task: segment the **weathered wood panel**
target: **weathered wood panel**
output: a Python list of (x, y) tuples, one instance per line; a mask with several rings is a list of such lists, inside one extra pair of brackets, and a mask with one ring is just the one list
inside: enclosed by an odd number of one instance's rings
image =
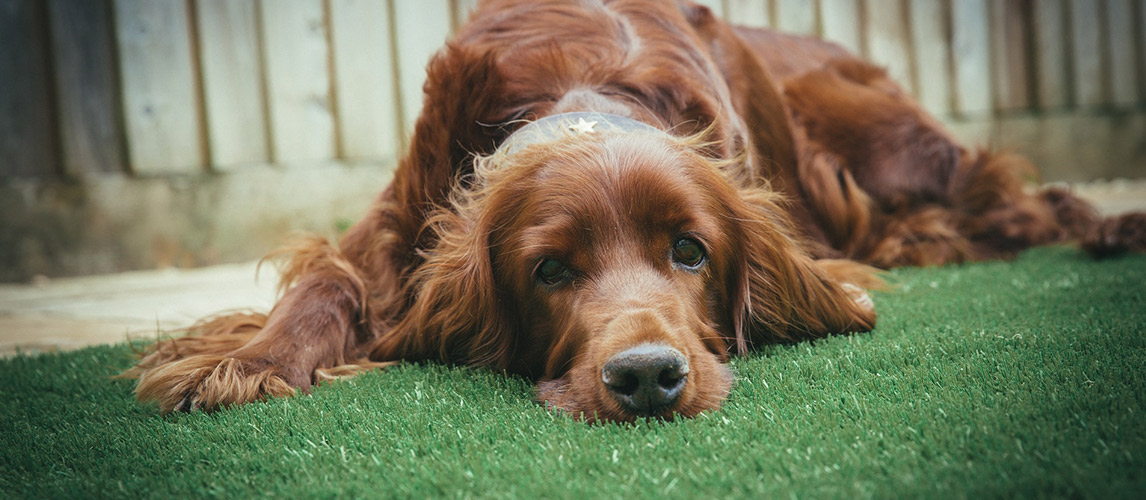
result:
[(1140, 66), (1139, 81), (1139, 96), (1140, 102), (1146, 103), (1146, 0), (1136, 0), (1135, 4), (1137, 15), (1137, 25), (1139, 28), (1138, 35), (1137, 48)]
[(917, 79), (916, 96), (925, 109), (940, 116), (949, 115), (952, 109), (952, 81), (950, 44), (951, 36), (949, 8), (946, 1), (924, 0), (911, 0), (909, 5), (911, 38)]
[(908, 17), (903, 0), (867, 0), (864, 4), (865, 13), (864, 18), (868, 24), (866, 28), (866, 45), (870, 60), (887, 68), (889, 75), (898, 82), (910, 93), (915, 94), (916, 88), (910, 46), (910, 32), (908, 26)]
[(261, 25), (264, 39), (263, 50), (273, 162), (299, 164), (334, 158), (335, 127), (331, 103), (326, 19), (322, 0), (260, 0)]
[(454, 30), (466, 23), (471, 13), (476, 9), (479, 0), (453, 0), (453, 10)]
[(193, 58), (188, 10), (184, 0), (115, 0), (116, 25), (130, 166), (134, 172), (142, 174), (186, 173), (198, 172), (204, 164), (203, 139), (201, 135), (199, 98)]
[(450, 6), (447, 0), (426, 0), (418, 2), (400, 1), (394, 2), (395, 25), (398, 60), (399, 87), (401, 95), (401, 117), (404, 135), (408, 137), (412, 133), (414, 124), (422, 106), (423, 96), (422, 88), (426, 73), (426, 67), (432, 55), (442, 46), (450, 31)]
[(123, 148), (125, 138), (121, 116), (120, 90), (116, 73), (116, 61), (111, 2), (101, 0), (50, 0), (49, 7), (54, 55), (54, 78), (63, 168), (68, 175), (80, 177), (92, 173), (121, 172), (126, 167)]
[(990, 46), (988, 12), (986, 0), (958, 0), (951, 3), (952, 13), (952, 52), (955, 90), (954, 111), (965, 116), (983, 115), (992, 112)]
[(817, 17), (817, 3), (806, 0), (774, 0), (773, 6), (775, 27), (788, 32), (806, 34), (818, 34)]
[[(1106, 0), (1106, 49), (1109, 55), (1109, 78), (1110, 89), (1109, 103), (1117, 107), (1130, 107), (1138, 102), (1138, 58), (1135, 50), (1135, 25), (1134, 6), (1131, 0)], [(1146, 25), (1139, 29), (1146, 30)]]
[(54, 175), (58, 171), (57, 140), (54, 127), (51, 94), (47, 25), (43, 1), (35, 0), (8, 0), (0, 4), (0, 177), (38, 177)]
[(733, 23), (747, 26), (760, 27), (768, 27), (772, 25), (771, 10), (771, 0), (728, 0), (727, 5), (726, 17)]
[(393, 49), (390, 30), (392, 25), (388, 2), (375, 0), (332, 0), (330, 4), (334, 67), (337, 99), (337, 112), (340, 135), (340, 150), (343, 157), (351, 159), (392, 158), (397, 155), (400, 133), (396, 110), (398, 101), (395, 87)]
[(992, 52), (994, 100), (996, 111), (1012, 111), (1025, 110), (1031, 106), (1031, 88), (1028, 76), (1031, 48), (1029, 44), (1029, 3), (1021, 1), (994, 1), (990, 3)]
[(1103, 69), (1102, 37), (1099, 16), (1100, 3), (1094, 0), (1068, 0), (1071, 39), (1072, 75), (1074, 93), (1073, 97), (1075, 105), (1086, 108), (1099, 107), (1107, 102), (1105, 88), (1105, 77)]
[(263, 94), (262, 67), (255, 0), (197, 0), (196, 5), (196, 18), (198, 22), (198, 47), (201, 59), (207, 126), (212, 169), (227, 170), (237, 165), (266, 162), (268, 158), (268, 143)]
[(858, 56), (864, 52), (862, 37), (861, 17), (858, 0), (821, 0), (820, 5), (822, 36), (840, 44)]
[(1035, 65), (1035, 93), (1038, 106), (1043, 110), (1054, 110), (1063, 108), (1069, 105), (1071, 101), (1069, 78), (1071, 72), (1069, 63), (1070, 59), (1067, 48), (1068, 32), (1065, 22), (1065, 6), (1062, 0), (1033, 0), (1033, 57), (1031, 62)]

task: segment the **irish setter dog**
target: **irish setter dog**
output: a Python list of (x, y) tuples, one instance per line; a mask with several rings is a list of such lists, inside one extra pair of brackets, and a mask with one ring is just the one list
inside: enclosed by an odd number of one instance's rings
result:
[(309, 390), (316, 382), (405, 360), (484, 365), (535, 379), (538, 399), (547, 407), (590, 421), (688, 417), (720, 406), (734, 381), (724, 362), (764, 342), (791, 342), (874, 328), (876, 314), (866, 289), (880, 284), (874, 268), (1007, 258), (1030, 246), (1074, 240), (1098, 255), (1144, 249), (1146, 214), (1102, 219), (1084, 202), (1062, 189), (1033, 190), (1027, 184), (1033, 169), (1021, 158), (961, 147), (881, 70), (824, 41), (728, 25), (700, 5), (662, 0), (487, 0), (429, 64), (423, 111), (391, 184), (336, 247), (317, 237), (288, 249), (280, 300), (269, 314), (233, 314), (201, 322), (187, 336), (156, 343), (127, 375), (138, 377), (138, 398), (156, 401), (163, 412), (206, 410)]

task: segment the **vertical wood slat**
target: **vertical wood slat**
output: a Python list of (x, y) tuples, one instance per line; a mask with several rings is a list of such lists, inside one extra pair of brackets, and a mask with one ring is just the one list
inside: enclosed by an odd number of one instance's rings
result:
[(121, 117), (112, 20), (111, 1), (73, 0), (50, 0), (48, 4), (54, 52), (55, 86), (63, 168), (68, 175), (80, 177), (92, 173), (119, 172), (124, 170), (124, 132)]
[(1138, 102), (1138, 79), (1134, 30), (1135, 26), (1133, 0), (1106, 0), (1106, 49), (1109, 53), (1110, 103), (1115, 106), (1124, 107), (1132, 106)]
[(869, 59), (877, 64), (887, 67), (888, 74), (911, 94), (915, 94), (915, 85), (911, 62), (910, 38), (909, 29), (906, 23), (908, 17), (901, 0), (866, 0), (864, 4), (865, 13), (864, 17), (868, 24), (866, 28), (866, 43)]
[(863, 53), (862, 33), (858, 0), (820, 0), (820, 6), (822, 37), (842, 45), (854, 54), (859, 55)]
[(1025, 19), (1030, 10), (1024, 10), (1025, 2), (1013, 1), (994, 1), (990, 3), (992, 52), (994, 100), (996, 110), (1003, 111), (1023, 110), (1030, 107), (1028, 71), (1030, 48), (1028, 44), (1028, 34)]
[(914, 58), (917, 80), (916, 94), (919, 101), (927, 110), (940, 116), (950, 115), (952, 108), (952, 82), (950, 47), (950, 11), (948, 2), (933, 0), (911, 0), (909, 6), (910, 18), (911, 42), (914, 48)]
[(1035, 65), (1035, 93), (1039, 107), (1044, 110), (1053, 110), (1063, 108), (1070, 104), (1071, 98), (1068, 73), (1070, 74), (1065, 13), (1063, 0), (1033, 0), (1033, 51), (1034, 57), (1031, 62)]
[(268, 161), (268, 141), (262, 92), (262, 79), (255, 0), (197, 0), (196, 15), (199, 36), (198, 45), (201, 60), (210, 155), (212, 168), (227, 171), (237, 165)]
[(450, 31), (450, 6), (448, 0), (425, 0), (417, 2), (399, 0), (393, 2), (398, 60), (397, 64), (402, 120), (407, 138), (411, 133), (422, 106), (423, 98), (422, 86), (426, 76), (426, 67), (432, 55), (442, 46)]
[(1091, 108), (1099, 106), (1105, 103), (1104, 79), (1102, 57), (1102, 48), (1099, 15), (1099, 3), (1094, 0), (1068, 0), (1071, 38), (1074, 91), (1074, 103), (1080, 107)]
[(336, 86), (340, 149), (344, 158), (359, 160), (364, 159), (392, 158), (398, 155), (400, 132), (396, 109), (397, 99), (393, 74), (394, 63), (390, 33), (391, 19), (387, 2), (374, 0), (332, 0), (330, 4), (333, 53)]
[(992, 111), (991, 86), (991, 68), (989, 46), (989, 20), (986, 0), (953, 0), (951, 4), (952, 12), (952, 55), (954, 71), (954, 87), (955, 91), (954, 110), (964, 116), (986, 115)]
[(772, 3), (768, 0), (727, 0), (726, 17), (731, 23), (755, 27), (768, 27), (772, 25), (771, 12), (770, 7)]
[(202, 138), (200, 134), (198, 96), (192, 53), (188, 11), (184, 0), (115, 0), (115, 11), (117, 39), (119, 51), (124, 110), (130, 162), (133, 171), (142, 174), (190, 173), (198, 171), (203, 164)]
[(1141, 103), (1146, 103), (1146, 0), (1136, 0), (1135, 4), (1137, 16), (1137, 24), (1139, 28), (1138, 39), (1136, 43), (1139, 59), (1140, 68), (1139, 77), (1139, 98)]
[(53, 110), (50, 91), (49, 50), (44, 5), (40, 0), (9, 0), (0, 5), (0, 177), (45, 177), (53, 174), (58, 170), (57, 139), (51, 118)]
[(471, 13), (476, 9), (479, 0), (453, 0), (453, 7), (454, 31), (466, 23)]
[(326, 160), (333, 157), (335, 132), (330, 91), (326, 18), (322, 0), (260, 0), (260, 7), (268, 109), (273, 161), (286, 164)]
[(773, 6), (774, 10), (774, 24), (778, 29), (788, 32), (802, 34), (818, 34), (817, 19), (817, 4), (808, 0), (774, 0)]

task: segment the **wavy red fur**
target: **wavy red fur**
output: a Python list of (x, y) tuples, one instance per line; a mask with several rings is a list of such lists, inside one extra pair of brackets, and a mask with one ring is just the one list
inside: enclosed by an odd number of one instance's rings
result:
[[(928, 265), (1009, 257), (1030, 246), (1078, 239), (1096, 256), (1146, 248), (1146, 215), (1134, 214), (1106, 220), (1065, 189), (1034, 190), (1034, 168), (1019, 157), (966, 148), (957, 142), (880, 69), (824, 41), (728, 25), (697, 4), (656, 0), (577, 2), (551, 0), (487, 0), (429, 64), (423, 109), (392, 183), (338, 245), (310, 237), (282, 251), (284, 294), (270, 314), (225, 315), (192, 327), (190, 335), (159, 342), (125, 375), (139, 378), (139, 399), (157, 401), (162, 411), (216, 408), (308, 390), (314, 383), (410, 359), (492, 366), (533, 378), (544, 405), (587, 420), (688, 417), (720, 406), (734, 381), (724, 362), (765, 342), (789, 342), (873, 329), (876, 317), (867, 289), (881, 285), (873, 266)], [(588, 133), (539, 142), (507, 155), (496, 147), (529, 120), (578, 110), (608, 113), (641, 121), (664, 132)], [(654, 353), (674, 371), (656, 381), (668, 396), (638, 400), (610, 369), (636, 370), (631, 352)]]

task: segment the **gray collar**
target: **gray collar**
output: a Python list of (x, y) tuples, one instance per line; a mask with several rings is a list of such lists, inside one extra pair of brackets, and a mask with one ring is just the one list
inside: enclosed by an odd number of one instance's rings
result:
[(626, 132), (639, 131), (665, 133), (659, 129), (633, 119), (612, 114), (595, 112), (573, 112), (552, 115), (530, 123), (512, 133), (498, 148), (497, 153), (509, 155), (535, 144), (552, 141), (565, 137), (604, 132)]

